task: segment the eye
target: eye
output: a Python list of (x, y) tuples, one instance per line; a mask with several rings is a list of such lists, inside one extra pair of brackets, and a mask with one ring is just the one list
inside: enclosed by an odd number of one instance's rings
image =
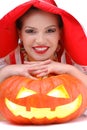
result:
[(30, 90), (24, 87), (22, 87), (18, 93), (17, 97), (16, 98), (16, 99), (26, 97), (31, 95), (36, 94), (36, 92), (32, 90)]
[(45, 32), (47, 33), (51, 33), (56, 32), (56, 28), (50, 28)]
[(46, 95), (59, 98), (70, 98), (70, 97), (65, 88), (63, 85), (59, 85), (61, 86), (58, 86), (52, 90)]
[(28, 33), (32, 34), (36, 33), (36, 30), (32, 29), (26, 29), (25, 32)]

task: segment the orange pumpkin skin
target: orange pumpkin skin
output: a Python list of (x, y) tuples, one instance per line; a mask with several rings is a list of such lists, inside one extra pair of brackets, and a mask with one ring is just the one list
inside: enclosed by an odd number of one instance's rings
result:
[(63, 75), (52, 76), (45, 78), (34, 80), (21, 76), (13, 76), (7, 79), (0, 84), (0, 110), (4, 117), (9, 121), (13, 123), (24, 124), (46, 124), (57, 123), (61, 123), (69, 121), (78, 117), (83, 113), (86, 108), (86, 98), (87, 90), (81, 82), (77, 79), (76, 78), (66, 74), (61, 74)]

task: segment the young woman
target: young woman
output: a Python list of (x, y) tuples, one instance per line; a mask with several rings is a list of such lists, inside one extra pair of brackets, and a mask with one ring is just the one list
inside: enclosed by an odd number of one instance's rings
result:
[[(55, 6), (54, 1), (42, 1), (38, 0), (38, 1), (30, 3), (25, 3), (24, 7), (27, 7), (22, 11), (22, 15), (21, 13), (14, 17), (18, 17), (14, 20), (13, 18), (9, 23), (9, 26), (5, 25), (7, 30), (9, 30), (10, 25), (12, 30), (13, 29), (13, 32), (11, 31), (12, 34), (7, 34), (5, 42), (7, 42), (6, 49), (6, 53), (8, 54), (4, 54), (4, 52), (1, 53), (1, 58), (0, 62), (1, 66), (0, 73), (0, 82), (1, 82), (5, 79), (13, 75), (21, 75), (36, 79), (38, 78), (36, 77), (43, 77), (47, 76), (52, 73), (53, 74), (60, 74), (65, 73), (70, 74), (74, 76), (79, 79), (87, 86), (87, 77), (86, 72), (87, 74), (87, 68), (85, 60), (87, 59), (83, 60), (83, 57), (86, 51), (87, 50), (83, 50), (84, 54), (82, 54), (81, 59), (81, 61), (79, 57), (81, 52), (81, 49), (86, 49), (82, 46), (81, 48), (83, 42), (86, 48), (86, 46), (87, 39), (79, 23), (69, 14), (60, 9), (59, 9)], [(16, 48), (16, 43), (15, 40), (18, 37), (20, 40), (20, 42), (17, 48)], [(76, 61), (82, 62), (83, 65), (79, 64)], [(1, 21), (2, 26), (3, 20), (5, 23), (4, 17)], [(16, 13), (20, 13), (16, 11), (19, 8), (16, 8), (15, 11)], [(17, 49), (11, 52), (11, 48), (13, 50), (13, 48)], [(51, 10), (52, 8), (55, 9), (53, 13)], [(18, 35), (13, 38), (11, 35)], [(15, 41), (11, 44), (11, 39)], [(14, 53), (16, 54), (15, 58), (13, 57)], [(14, 58), (17, 62), (17, 65), (14, 60)], [(8, 18), (9, 20), (9, 14), (8, 16), (7, 14)], [(44, 9), (43, 7), (42, 5), (44, 5)], [(15, 27), (16, 31), (14, 31)], [(10, 42), (9, 44), (9, 40), (10, 38)], [(79, 43), (81, 43), (81, 47), (80, 44)], [(15, 32), (14, 34), (12, 33)], [(79, 34), (76, 33), (78, 32)]]

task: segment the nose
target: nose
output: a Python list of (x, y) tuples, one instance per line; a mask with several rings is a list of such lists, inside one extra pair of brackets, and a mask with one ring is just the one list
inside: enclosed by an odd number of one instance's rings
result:
[(38, 33), (36, 37), (36, 43), (39, 44), (43, 44), (45, 39), (44, 36), (44, 34), (42, 33)]

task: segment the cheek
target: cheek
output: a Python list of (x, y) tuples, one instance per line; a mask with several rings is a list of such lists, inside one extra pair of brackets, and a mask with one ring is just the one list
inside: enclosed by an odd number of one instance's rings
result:
[(56, 33), (52, 35), (49, 37), (50, 42), (52, 42), (52, 45), (56, 47), (58, 46), (58, 43), (60, 39), (60, 37), (59, 33)]
[(59, 45), (60, 36), (57, 34), (55, 35), (54, 36), (52, 40), (53, 44), (52, 43), (54, 50), (55, 50), (61, 47)]
[(29, 34), (28, 34), (23, 31), (21, 33), (21, 39), (24, 45), (27, 45), (29, 40)]
[(56, 41), (52, 42), (52, 45), (51, 49), (55, 52), (59, 45), (58, 46), (58, 41), (54, 40)]
[(34, 37), (32, 37), (28, 35), (24, 35), (23, 38), (23, 45), (26, 47), (32, 47), (34, 42)]
[(31, 38), (30, 40), (29, 36), (24, 35), (22, 41), (23, 39), (23, 44), (25, 49), (26, 49), (30, 48), (32, 44), (31, 43)]

